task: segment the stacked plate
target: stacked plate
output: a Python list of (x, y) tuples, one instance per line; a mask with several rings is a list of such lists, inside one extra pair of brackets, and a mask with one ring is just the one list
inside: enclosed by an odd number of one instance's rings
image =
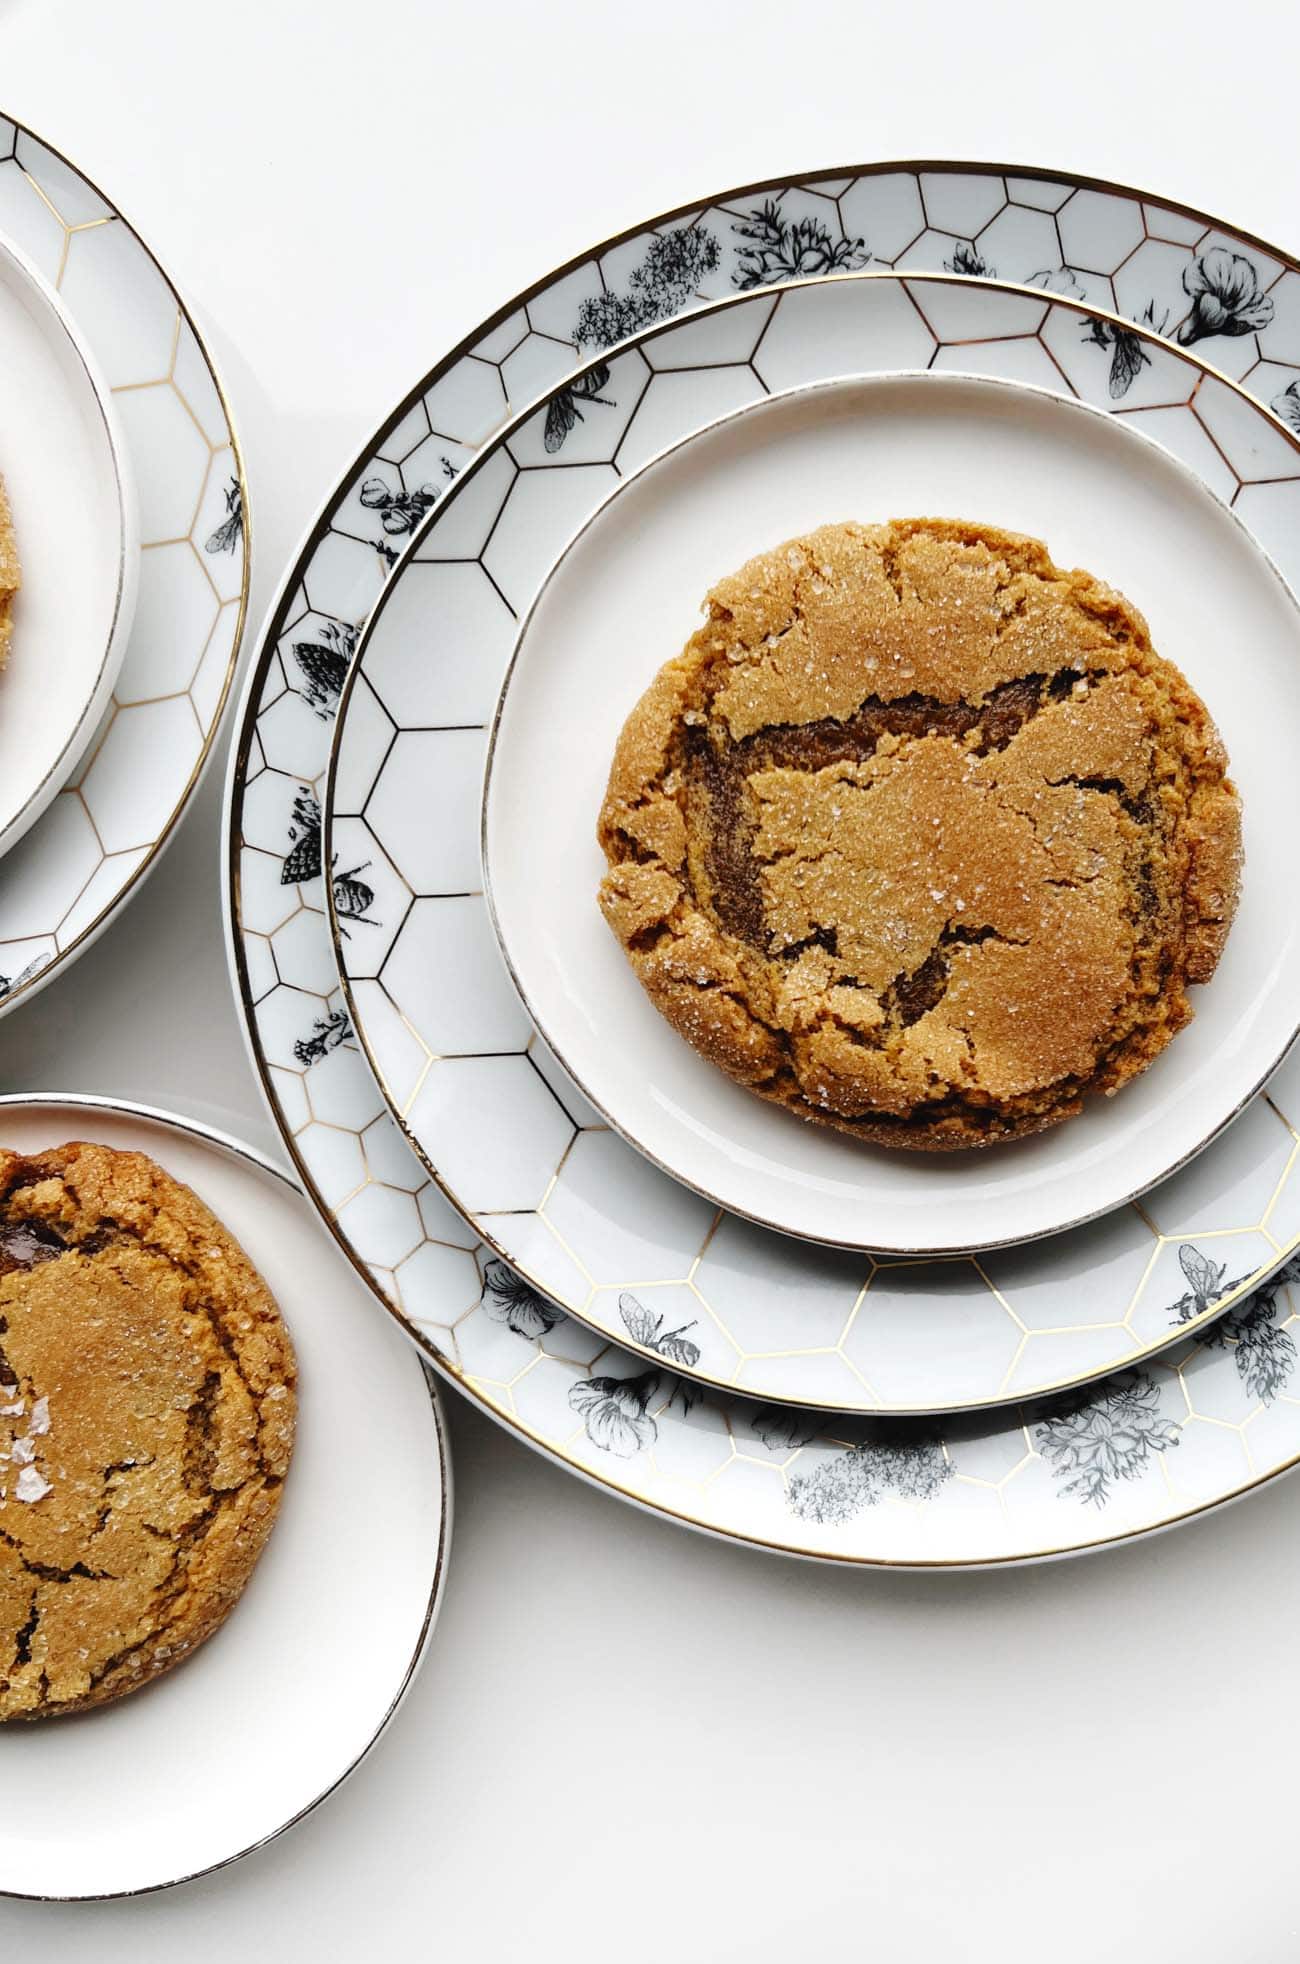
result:
[[(995, 1564), (1092, 1547), (1167, 1525), (1256, 1485), (1300, 1457), (1300, 1379), (1289, 1278), (1300, 1235), (1300, 1066), (1286, 1060), (1300, 1017), (1300, 936), (1287, 901), (1300, 655), (1300, 267), (1202, 216), (1107, 185), (956, 164), (876, 167), (729, 193), (603, 246), (527, 293), (438, 366), (392, 415), (324, 509), (274, 605), (248, 682), (228, 790), (232, 956), (255, 1062), (285, 1140), (334, 1238), (430, 1360), (521, 1436), (623, 1496), (711, 1531), (806, 1555), (893, 1565)], [(1059, 562), (1090, 566), (1129, 595), (1220, 721), (1243, 797), (1248, 873), (1229, 947), (1187, 1030), (1141, 1079), (1062, 1128), (985, 1154), (890, 1155), (797, 1123), (722, 1079), (654, 1015), (597, 914), (594, 820), (621, 721), (661, 661), (684, 641), (711, 581), (764, 545), (846, 515), (871, 521), (914, 512), (960, 513), (1047, 539)]]
[[(137, 887), (171, 836), (215, 739), (237, 656), (249, 581), (242, 464), (215, 373), (193, 322), (149, 250), (112, 205), (67, 161), (13, 122), (0, 119), (0, 653), (0, 967), (0, 1015), (14, 1009), (75, 959)], [(53, 1898), (130, 1894), (182, 1880), (231, 1860), (290, 1826), (350, 1774), (391, 1719), (413, 1678), (438, 1611), (450, 1539), (450, 1473), (432, 1377), (336, 1262), (294, 1180), (248, 1147), (186, 1119), (107, 1099), (24, 1093), (0, 1098), (0, 1144), (30, 1154), (78, 1137), (153, 1156), (215, 1208), (268, 1280), (291, 1325), (302, 1387), (294, 1464), (273, 1541), (228, 1626), (181, 1669), (105, 1711), (5, 1729), (25, 1800), (0, 1839), (0, 1893)], [(372, 1615), (379, 1624), (373, 1668), (356, 1672), (355, 1630)], [(121, 1808), (123, 1764), (132, 1767), (131, 1809)]]
[(0, 680), (0, 1015), (54, 978), (100, 932), (157, 860), (193, 790), (214, 739), (233, 673), (247, 598), (244, 472), (220, 386), (196, 326), (149, 250), (115, 208), (67, 160), (14, 122), (0, 117), (0, 471), (7, 489), (22, 583), (12, 608), (11, 649)]

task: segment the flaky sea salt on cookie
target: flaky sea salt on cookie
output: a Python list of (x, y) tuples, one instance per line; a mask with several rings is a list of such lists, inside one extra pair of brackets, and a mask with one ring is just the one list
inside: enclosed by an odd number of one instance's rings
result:
[(0, 1720), (53, 1715), (107, 1702), (140, 1687), (192, 1654), (234, 1607), (272, 1530), (292, 1449), (295, 1425), (295, 1364), (289, 1337), (267, 1287), (233, 1238), (197, 1196), (144, 1155), (75, 1142), (31, 1157), (0, 1152)]
[(1146, 1066), (1192, 1014), (1186, 986), (1212, 976), (1237, 904), (1241, 859), (1239, 803), (1214, 723), (1181, 674), (1154, 651), (1145, 621), (1123, 597), (1084, 571), (1062, 572), (1039, 541), (956, 520), (829, 525), (755, 558), (710, 592), (705, 624), (653, 681), (619, 738), (598, 830), (609, 867), (599, 901), (648, 995), (684, 1038), (732, 1077), (802, 1116), (881, 1145), (936, 1148), (982, 1145), (1040, 1130), (1077, 1112), (1088, 1091), (1113, 1091)]

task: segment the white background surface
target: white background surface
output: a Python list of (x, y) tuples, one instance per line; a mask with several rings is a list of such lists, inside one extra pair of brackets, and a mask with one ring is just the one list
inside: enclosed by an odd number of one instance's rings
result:
[[(1296, 1955), (1298, 1482), (1284, 1483), (1173, 1535), (1085, 1561), (977, 1577), (876, 1577), (779, 1562), (642, 1517), (542, 1462), (450, 1394), (458, 1513), (446, 1605), (430, 1659), (399, 1721), (350, 1785), (290, 1835), (226, 1874), (155, 1899), (73, 1908), (0, 1903), (0, 1952), (46, 1960), (407, 1959), (730, 1963), (822, 1955), (856, 1958), (1282, 1964)], [(0, 104), (75, 157), (155, 245), (210, 333), (247, 447), (254, 517), (254, 623), (318, 501), (398, 396), (479, 318), (564, 258), (658, 210), (761, 175), (886, 157), (986, 157), (1113, 177), (1182, 199), (1300, 253), (1294, 162), (1300, 19), (1280, 5), (956, 5), (877, 9), (843, 0), (618, 6), (271, 0), (0, 0)], [(230, 1002), (219, 921), (216, 771), (151, 885), (79, 966), (0, 1028), (1, 1086), (114, 1092), (223, 1120), (258, 1143), (272, 1144)]]

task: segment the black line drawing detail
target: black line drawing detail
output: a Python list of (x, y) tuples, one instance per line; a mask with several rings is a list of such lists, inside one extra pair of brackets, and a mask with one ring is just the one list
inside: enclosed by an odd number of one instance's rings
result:
[(647, 1410), (660, 1385), (661, 1374), (654, 1369), (635, 1377), (596, 1376), (573, 1383), (567, 1396), (571, 1409), (583, 1417), (586, 1433), (591, 1443), (619, 1458), (629, 1458), (655, 1443), (659, 1427)]
[(1177, 332), (1177, 339), (1184, 347), (1212, 335), (1239, 337), (1268, 326), (1276, 310), (1273, 298), (1261, 289), (1258, 271), (1252, 261), (1222, 245), (1196, 256), (1182, 273), (1182, 284), (1193, 305)]
[(862, 238), (835, 240), (825, 222), (813, 215), (787, 221), (779, 197), (770, 197), (748, 212), (743, 222), (733, 224), (732, 230), (744, 243), (731, 280), (737, 289), (747, 290), (779, 281), (861, 269), (871, 257)]
[(944, 261), (945, 270), (958, 275), (996, 279), (997, 271), (985, 258), (973, 242), (960, 240), (955, 243), (951, 257)]
[(1130, 1370), (1107, 1382), (1099, 1391), (1077, 1401), (1034, 1425), (1034, 1446), (1061, 1484), (1057, 1498), (1073, 1498), (1100, 1508), (1105, 1505), (1114, 1482), (1134, 1480), (1146, 1467), (1154, 1455), (1178, 1446), (1181, 1436), (1179, 1426), (1160, 1415), (1158, 1385), (1145, 1371)]
[(908, 1500), (930, 1501), (953, 1476), (954, 1468), (937, 1439), (902, 1442), (866, 1441), (823, 1460), (807, 1472), (795, 1472), (787, 1483), (787, 1506), (797, 1517), (823, 1524), (841, 1525), (889, 1494)]
[(290, 847), (283, 861), (280, 879), (282, 885), (301, 884), (320, 875), (322, 871), (322, 815), (318, 799), (310, 786), (302, 785), (295, 796), (289, 828)]
[(535, 1341), (545, 1336), (563, 1320), (563, 1313), (534, 1289), (502, 1259), (494, 1257), (483, 1264), (483, 1307), (494, 1321), (510, 1329), (514, 1334)]
[(232, 476), (224, 494), (226, 516), (222, 522), (205, 540), (205, 552), (210, 555), (221, 553), (234, 553), (243, 533), (244, 520), (242, 488), (237, 478)]
[(620, 1317), (633, 1341), (679, 1365), (691, 1368), (698, 1364), (701, 1354), (700, 1346), (685, 1337), (684, 1332), (696, 1326), (697, 1318), (668, 1331), (663, 1330), (664, 1316), (653, 1314), (633, 1295), (624, 1291), (619, 1298)]
[(304, 678), (303, 698), (321, 719), (327, 721), (336, 715), (344, 682), (357, 646), (359, 628), (333, 619), (323, 622), (316, 641), (299, 641), (291, 644), (292, 654)]
[(314, 1019), (311, 1035), (294, 1042), (294, 1057), (303, 1068), (309, 1068), (355, 1035), (346, 1012), (337, 1009), (324, 1018)]

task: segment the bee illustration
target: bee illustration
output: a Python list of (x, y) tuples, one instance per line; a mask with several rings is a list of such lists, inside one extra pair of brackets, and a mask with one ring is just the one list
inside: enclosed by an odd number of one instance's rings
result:
[(292, 819), (289, 827), (290, 849), (282, 862), (281, 885), (300, 884), (320, 875), (322, 868), (322, 817), (319, 803), (310, 786), (300, 786), (293, 805)]
[(1189, 1285), (1188, 1291), (1171, 1306), (1173, 1321), (1183, 1324), (1198, 1317), (1237, 1284), (1224, 1282), (1227, 1264), (1216, 1264), (1200, 1253), (1192, 1243), (1182, 1243), (1178, 1253), (1179, 1264)]
[(211, 533), (205, 542), (205, 550), (208, 554), (233, 553), (243, 531), (243, 508), (242, 489), (237, 478), (233, 477), (224, 493), (226, 516), (222, 523)]
[[(1151, 357), (1138, 334), (1132, 330), (1093, 318), (1084, 330), (1084, 340), (1102, 348), (1111, 348), (1111, 358), (1108, 392), (1112, 400), (1120, 400), (1127, 392), (1144, 367), (1150, 364)], [(1168, 312), (1157, 323), (1154, 301), (1149, 301), (1139, 323), (1157, 333), (1163, 333), (1168, 325)]]
[(609, 384), (610, 370), (608, 364), (600, 364), (554, 395), (547, 407), (544, 434), (544, 446), (549, 455), (558, 452), (579, 421), (585, 421), (580, 402), (615, 406), (610, 399), (599, 392)]
[(293, 1048), (296, 1061), (307, 1069), (355, 1035), (345, 1010), (330, 1012), (329, 1017), (314, 1019), (312, 1035), (296, 1041)]
[(701, 1354), (700, 1346), (685, 1337), (684, 1332), (695, 1326), (696, 1318), (668, 1332), (663, 1329), (664, 1318), (662, 1314), (655, 1316), (632, 1294), (624, 1292), (619, 1297), (619, 1314), (633, 1341), (669, 1360), (689, 1368), (697, 1364)]
[(292, 643), (292, 654), (303, 675), (305, 683), (304, 698), (322, 720), (329, 720), (336, 712), (346, 674), (357, 645), (358, 628), (341, 622), (329, 621), (322, 626), (317, 640)]
[(377, 511), (385, 534), (396, 535), (411, 533), (436, 501), (440, 492), (428, 483), (409, 490), (392, 490), (382, 479), (371, 478), (364, 481), (359, 492), (360, 503), (367, 509)]
[(48, 957), (39, 956), (11, 978), (0, 974), (0, 1001), (22, 988), (36, 976), (47, 965)]
[(332, 875), (331, 882), (336, 913), (339, 919), (340, 931), (345, 938), (349, 938), (345, 921), (369, 925), (380, 925), (367, 913), (375, 898), (373, 888), (356, 877), (368, 868), (371, 862), (366, 861), (346, 873)]

